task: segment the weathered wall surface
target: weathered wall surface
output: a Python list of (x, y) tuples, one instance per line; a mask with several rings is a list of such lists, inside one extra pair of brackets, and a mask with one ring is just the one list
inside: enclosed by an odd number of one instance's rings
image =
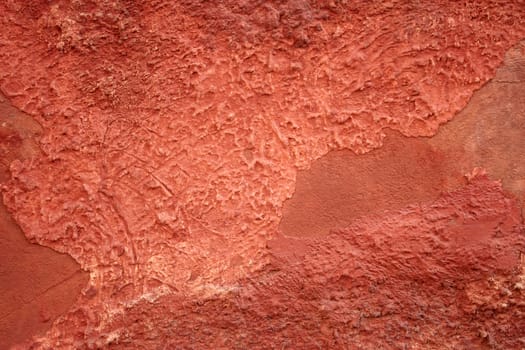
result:
[[(177, 348), (250, 349), (293, 348), (516, 348), (523, 346), (524, 310), (522, 256), (524, 241), (521, 205), (523, 198), (523, 168), (519, 161), (523, 150), (523, 46), (516, 46), (499, 75), (501, 96), (487, 91), (479, 103), (462, 111), (476, 91), (493, 78), (507, 51), (525, 37), (525, 4), (521, 1), (436, 2), (254, 1), (195, 2), (74, 1), (0, 2), (2, 30), (0, 34), (0, 90), (17, 108), (33, 116), (42, 126), (41, 157), (10, 163), (11, 179), (3, 189), (4, 202), (30, 240), (72, 256), (91, 277), (75, 304), (45, 333), (19, 347), (50, 348)], [(491, 95), (507, 99), (505, 106), (483, 116)], [(340, 197), (334, 205), (329, 190)], [(358, 178), (360, 188), (347, 185)], [(355, 164), (366, 164), (368, 172)]]
[[(82, 272), (73, 259), (65, 254), (60, 254), (50, 249), (28, 242), (19, 227), (10, 215), (0, 197), (0, 349), (6, 349), (12, 344), (24, 341), (37, 333), (47, 330), (55, 319), (69, 310), (76, 300), (80, 291), (87, 283), (87, 274)], [(29, 161), (39, 155), (38, 145), (35, 141), (42, 130), (36, 122), (10, 105), (6, 99), (0, 96), (0, 185), (10, 179), (9, 164), (17, 159)]]
[(349, 150), (334, 151), (312, 164), (311, 169), (298, 173), (294, 197), (284, 205), (280, 228), (285, 234), (293, 236), (316, 236), (327, 234), (330, 229), (347, 226), (356, 218), (370, 213), (402, 208), (412, 203), (427, 202), (437, 199), (441, 193), (456, 189), (466, 183), (465, 175), (478, 166), (485, 169), (493, 179), (501, 180), (504, 189), (512, 193), (523, 202), (525, 190), (525, 132), (525, 83), (523, 77), (525, 70), (525, 43), (521, 43), (507, 52), (504, 64), (499, 68), (494, 78), (481, 89), (473, 95), (469, 103), (453, 120), (442, 126), (437, 134), (431, 138), (407, 138), (396, 132), (388, 131), (382, 147), (363, 155), (359, 155)]

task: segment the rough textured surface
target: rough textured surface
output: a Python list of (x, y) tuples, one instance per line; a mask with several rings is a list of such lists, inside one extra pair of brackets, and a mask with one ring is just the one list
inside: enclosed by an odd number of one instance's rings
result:
[[(75, 301), (80, 291), (87, 283), (87, 274), (81, 272), (79, 266), (67, 255), (59, 254), (48, 248), (29, 243), (18, 226), (10, 216), (0, 197), (0, 349), (6, 349), (14, 343), (21, 342), (38, 333), (42, 333), (50, 327), (54, 319), (68, 311)], [(0, 95), (0, 185), (10, 178), (9, 164), (16, 159), (29, 161), (39, 155), (38, 147), (34, 140), (42, 130), (29, 116), (20, 112), (10, 105), (7, 100)]]
[[(294, 194), (296, 173), (332, 150), (348, 149), (360, 154), (382, 147), (387, 127), (405, 136), (431, 136), (465, 106), (474, 92), (493, 77), (507, 50), (525, 36), (523, 1), (434, 2), (254, 1), (209, 3), (196, 1), (75, 1), (0, 2), (2, 30), (0, 34), (0, 90), (20, 109), (32, 115), (44, 127), (40, 143), (44, 155), (33, 161), (14, 161), (11, 165), (12, 179), (3, 191), (7, 206), (30, 239), (73, 257), (91, 277), (70, 313), (57, 319), (47, 334), (20, 346), (39, 348), (277, 348), (470, 348), (475, 347), (518, 348), (523, 341), (523, 283), (519, 261), (524, 242), (518, 201), (492, 180), (473, 174), (469, 183), (439, 197), (406, 197), (387, 213), (348, 219), (343, 227), (317, 239), (284, 238), (278, 234), (285, 200)], [(407, 161), (408, 171), (420, 166)]]
[(525, 96), (525, 44), (521, 43), (507, 53), (505, 64), (497, 72), (494, 78), (472, 97), (468, 105), (452, 121), (441, 127), (437, 135), (431, 138), (407, 138), (394, 131), (389, 133), (381, 148), (360, 156), (349, 150), (335, 151), (314, 162), (310, 170), (298, 172), (295, 195), (284, 207), (280, 228), (287, 236), (317, 236), (327, 234), (330, 229), (346, 226), (357, 217), (387, 210), (399, 209), (411, 203), (431, 201), (437, 199), (441, 193), (453, 190), (465, 184), (464, 175), (477, 167), (485, 168), (493, 179), (502, 181), (504, 189), (514, 194), (523, 204), (525, 191)]

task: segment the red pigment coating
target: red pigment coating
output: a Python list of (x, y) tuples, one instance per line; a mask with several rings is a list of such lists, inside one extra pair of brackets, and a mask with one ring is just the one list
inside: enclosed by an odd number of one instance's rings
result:
[[(519, 208), (516, 201), (507, 199), (502, 194), (500, 185), (477, 175), (469, 185), (427, 204), (414, 204), (401, 210), (357, 219), (346, 228), (334, 232), (322, 239), (310, 240), (297, 244), (297, 239), (278, 238), (269, 244), (280, 264), (272, 280), (289, 293), (280, 306), (286, 310), (287, 301), (296, 308), (298, 315), (307, 310), (306, 314), (313, 317), (323, 335), (311, 336), (324, 348), (402, 348), (406, 346), (430, 349), (478, 349), (491, 348), (512, 349), (519, 348), (525, 320), (523, 313), (525, 270), (525, 257), (523, 253), (525, 241)], [(292, 326), (292, 339), (298, 339), (301, 326)], [(303, 337), (303, 348), (308, 348), (308, 338)], [(303, 245), (296, 254), (293, 247)], [(298, 273), (288, 278), (290, 270)], [(292, 295), (300, 300), (294, 303)]]
[(467, 106), (452, 121), (441, 127), (437, 135), (431, 138), (406, 138), (390, 131), (381, 148), (363, 155), (358, 155), (348, 150), (332, 152), (313, 163), (309, 170), (300, 172), (297, 177), (296, 190), (292, 199), (285, 204), (280, 229), (284, 234), (292, 236), (317, 236), (327, 234), (330, 229), (346, 226), (357, 217), (388, 210), (396, 210), (413, 203), (435, 200), (441, 193), (455, 189), (465, 183), (464, 174), (477, 167), (485, 168), (492, 178), (502, 180), (504, 188), (518, 197), (522, 203), (525, 198), (525, 119), (525, 81), (523, 77), (525, 70), (525, 43), (521, 43), (508, 52), (504, 65), (498, 71), (495, 78), (474, 95)]
[[(495, 183), (483, 178), (433, 203), (413, 203), (387, 215), (360, 219), (320, 241), (278, 239), (284, 201), (293, 195), (297, 169), (307, 169), (312, 162), (333, 150), (348, 149), (360, 154), (382, 147), (385, 127), (407, 136), (431, 136), (467, 104), (473, 93), (493, 77), (507, 50), (525, 36), (525, 5), (519, 1), (465, 3), (444, 1), (405, 2), (257, 1), (224, 1), (219, 4), (196, 1), (61, 1), (1, 2), (0, 90), (20, 109), (32, 115), (44, 127), (40, 145), (44, 154), (33, 162), (16, 161), (11, 164), (12, 178), (4, 192), (5, 203), (28, 237), (41, 244), (72, 255), (91, 276), (79, 301), (46, 334), (29, 342), (36, 348), (253, 348), (302, 348), (389, 347), (454, 348), (482, 346), (516, 348), (520, 338), (523, 298), (517, 271), (521, 246), (519, 205)], [(292, 254), (302, 244), (305, 255)], [(350, 282), (337, 282), (344, 274)]]
[[(87, 283), (87, 276), (69, 256), (55, 252), (51, 249), (33, 244), (27, 241), (19, 227), (10, 216), (0, 197), (0, 349), (7, 349), (10, 345), (21, 342), (37, 334), (42, 334), (50, 328), (53, 321), (68, 310), (76, 300), (82, 287)], [(0, 94), (0, 185), (10, 179), (9, 164), (16, 159), (30, 160), (40, 154), (35, 140), (41, 132), (41, 128), (28, 116), (15, 109)]]
[(437, 199), (441, 193), (456, 187), (464, 182), (461, 175), (449, 170), (449, 155), (431, 147), (426, 140), (419, 138), (407, 138), (391, 132), (387, 134), (383, 147), (363, 155), (358, 155), (348, 150), (331, 152), (313, 163), (310, 169), (299, 173), (297, 177), (296, 190), (291, 200), (285, 203), (280, 228), (285, 235), (301, 237), (318, 237), (328, 234), (331, 229), (345, 227), (358, 217), (388, 210), (398, 210), (412, 203), (427, 202)]

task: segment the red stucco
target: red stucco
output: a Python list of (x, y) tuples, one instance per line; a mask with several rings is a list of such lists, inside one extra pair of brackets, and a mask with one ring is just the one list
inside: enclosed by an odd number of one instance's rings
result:
[[(523, 152), (523, 48), (525, 4), (521, 1), (391, 1), (357, 2), (337, 1), (92, 1), (0, 1), (0, 90), (12, 104), (41, 124), (42, 136), (34, 136), (43, 154), (10, 162), (11, 178), (2, 188), (5, 205), (30, 240), (71, 256), (90, 277), (74, 304), (45, 331), (22, 343), (19, 348), (225, 349), (406, 348), (422, 349), (493, 348), (509, 349), (523, 346), (524, 311), (523, 278), (523, 166), (518, 162)], [(500, 103), (490, 96), (504, 97), (507, 104), (482, 117), (484, 110)]]

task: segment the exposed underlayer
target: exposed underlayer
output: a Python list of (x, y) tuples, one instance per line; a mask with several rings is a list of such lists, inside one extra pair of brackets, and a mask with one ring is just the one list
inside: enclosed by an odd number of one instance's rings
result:
[[(88, 277), (71, 257), (65, 254), (59, 254), (51, 249), (29, 243), (18, 226), (11, 217), (0, 197), (0, 349), (6, 349), (12, 344), (24, 341), (37, 333), (47, 330), (55, 319), (69, 310), (76, 300), (81, 290), (88, 282)], [(40, 154), (35, 140), (42, 131), (38, 124), (29, 116), (22, 113), (9, 104), (7, 100), (0, 95), (0, 185), (10, 179), (9, 164), (16, 159), (28, 160)]]
[[(15, 107), (34, 118), (42, 128), (10, 126), (13, 137), (0, 134), (4, 154), (9, 154), (10, 178), (2, 187), (5, 205), (30, 241), (71, 256), (89, 276), (88, 282), (76, 271), (75, 284), (61, 286), (59, 274), (72, 274), (77, 267), (64, 257), (48, 257), (69, 264), (46, 280), (64, 294), (64, 308), (42, 318), (52, 324), (44, 333), (41, 323), (22, 336), (37, 334), (16, 347), (40, 349), (192, 349), (332, 349), (361, 348), (464, 349), (479, 348), (516, 349), (525, 346), (525, 236), (523, 230), (525, 110), (524, 84), (525, 70), (525, 2), (517, 1), (445, 2), (249, 1), (60, 1), (0, 2), (0, 90)], [(31, 300), (45, 309), (49, 302), (36, 289)], [(22, 334), (5, 340), (8, 345), (21, 340)]]

